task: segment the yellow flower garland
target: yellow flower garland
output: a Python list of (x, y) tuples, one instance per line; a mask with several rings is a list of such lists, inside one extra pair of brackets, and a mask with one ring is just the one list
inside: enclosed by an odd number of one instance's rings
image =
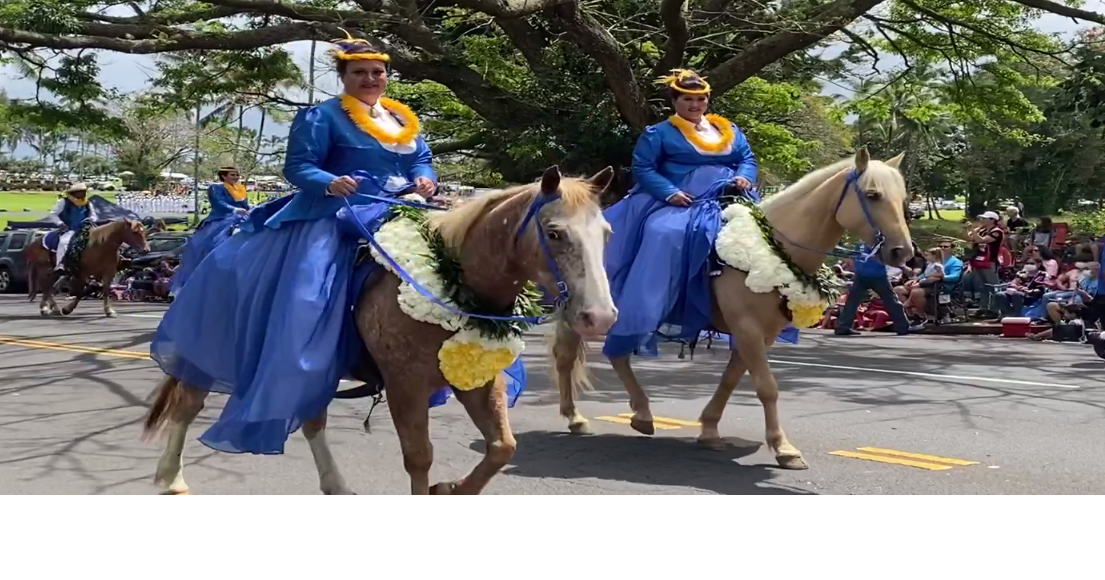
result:
[(470, 390), (484, 386), (515, 361), (517, 355), (509, 348), (489, 348), (485, 341), (468, 342), (471, 337), (462, 332), (442, 343), (438, 353), (439, 367), (449, 384), (462, 391)]
[(708, 143), (699, 135), (694, 124), (678, 115), (672, 115), (670, 121), (682, 134), (687, 140), (701, 150), (712, 153), (721, 153), (732, 144), (735, 137), (731, 122), (719, 115), (709, 114), (704, 117), (718, 130), (722, 139), (716, 143)]
[(248, 197), (248, 192), (246, 186), (240, 183), (223, 183), (224, 186), (228, 192), (235, 201), (242, 201)]
[(380, 104), (389, 111), (399, 116), (404, 128), (397, 134), (390, 134), (378, 125), (369, 115), (364, 104), (354, 97), (342, 94), (341, 99), (341, 107), (359, 129), (384, 144), (393, 145), (410, 143), (418, 135), (420, 128), (418, 118), (410, 108), (397, 101), (383, 97), (379, 99)]
[(78, 207), (82, 207), (86, 206), (89, 202), (87, 196), (82, 199), (77, 198), (72, 195), (66, 195), (67, 199), (72, 203)]

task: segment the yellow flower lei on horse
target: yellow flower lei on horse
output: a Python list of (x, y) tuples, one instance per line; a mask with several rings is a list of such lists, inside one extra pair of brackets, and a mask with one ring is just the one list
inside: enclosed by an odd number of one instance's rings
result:
[(240, 183), (224, 183), (223, 185), (231, 196), (236, 201), (242, 201), (248, 197), (248, 192), (246, 186)]
[(86, 206), (89, 202), (89, 200), (86, 193), (86, 197), (82, 199), (77, 198), (70, 194), (67, 194), (66, 198), (77, 207), (82, 207)]
[(701, 150), (712, 153), (720, 153), (730, 147), (735, 137), (731, 122), (719, 115), (709, 114), (704, 118), (717, 129), (722, 137), (718, 143), (708, 143), (699, 135), (694, 124), (678, 115), (672, 115), (669, 120), (682, 134), (688, 141)]
[(408, 107), (397, 101), (380, 96), (379, 102), (385, 109), (399, 116), (404, 128), (398, 134), (392, 134), (386, 131), (375, 122), (368, 113), (363, 103), (354, 97), (342, 94), (341, 99), (341, 107), (360, 130), (384, 144), (392, 145), (405, 144), (410, 142), (417, 137), (420, 127), (417, 115)]

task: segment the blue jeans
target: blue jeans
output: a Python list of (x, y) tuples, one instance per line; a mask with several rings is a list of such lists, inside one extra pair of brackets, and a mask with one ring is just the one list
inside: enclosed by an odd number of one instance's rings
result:
[(893, 321), (894, 331), (901, 333), (907, 332), (909, 328), (909, 322), (902, 306), (899, 302), (887, 277), (883, 276), (856, 276), (848, 295), (847, 301), (838, 318), (837, 325), (837, 332), (852, 328), (859, 305), (866, 299), (869, 289), (873, 289), (881, 299)]

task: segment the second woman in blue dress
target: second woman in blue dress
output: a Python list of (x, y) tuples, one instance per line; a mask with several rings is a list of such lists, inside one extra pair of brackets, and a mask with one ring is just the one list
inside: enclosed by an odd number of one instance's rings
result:
[[(733, 123), (718, 115), (707, 114), (711, 87), (693, 71), (681, 70), (664, 79), (675, 114), (665, 121), (647, 128), (636, 144), (633, 159), (633, 175), (637, 183), (627, 196), (605, 212), (614, 232), (606, 249), (606, 266), (619, 316), (606, 339), (603, 351), (611, 360), (635, 353), (657, 355), (657, 330), (669, 326), (674, 337), (689, 341), (709, 326), (712, 307), (709, 279), (712, 248), (721, 224), (719, 198), (729, 187), (743, 192), (756, 202), (760, 199), (752, 188), (758, 177), (758, 164), (745, 136)], [(788, 327), (780, 338), (789, 342), (797, 341), (797, 330)]]
[(284, 170), (285, 178), (299, 189), (295, 194), (255, 207), (237, 234), (217, 246), (198, 265), (159, 326), (150, 353), (165, 372), (192, 387), (231, 395), (218, 420), (199, 438), (203, 444), (220, 451), (262, 454), (282, 453), (288, 435), (325, 410), (350, 366), (351, 340), (358, 340), (351, 316), (352, 279), (358, 235), (349, 236), (341, 227), (337, 215), (347, 199), (352, 206), (369, 206), (361, 218), (378, 227), (369, 214), (384, 216), (389, 206), (364, 195), (389, 196), (411, 190), (428, 197), (435, 189), (436, 174), (431, 166), (431, 152), (419, 133), (419, 119), (406, 107), (383, 96), (387, 86), (387, 56), (363, 41), (339, 42), (335, 61), (345, 92), (341, 96), (301, 110), (293, 120)]
[(225, 166), (218, 169), (219, 183), (211, 184), (207, 193), (210, 209), (209, 213), (190, 238), (182, 253), (180, 263), (170, 281), (170, 294), (175, 296), (180, 290), (199, 264), (214, 247), (227, 240), (232, 235), (234, 227), (240, 223), (248, 213), (250, 207), (247, 190), (244, 184), (240, 183), (241, 175), (238, 169), (232, 166)]

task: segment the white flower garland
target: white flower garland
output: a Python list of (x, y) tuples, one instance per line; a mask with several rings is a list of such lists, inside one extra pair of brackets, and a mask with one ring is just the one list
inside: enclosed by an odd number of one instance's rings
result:
[[(400, 284), (398, 302), (402, 311), (415, 320), (437, 325), (449, 331), (459, 331), (443, 343), (439, 353), (439, 365), (445, 377), (451, 385), (462, 390), (470, 390), (484, 385), (513, 363), (524, 349), (524, 341), (516, 337), (500, 340), (483, 337), (476, 329), (466, 328), (468, 319), (454, 314), (423, 296), (412, 286), (405, 281)], [(397, 217), (382, 225), (375, 235), (375, 239), (400, 267), (443, 303), (455, 306), (452, 301), (444, 297), (444, 282), (436, 273), (433, 255), (418, 223), (406, 217)], [(393, 273), (398, 274), (373, 247), (372, 254), (377, 262)], [(413, 201), (421, 201), (420, 197), (405, 196)]]
[(778, 292), (787, 299), (789, 308), (794, 315), (793, 325), (800, 327), (807, 326), (815, 311), (818, 320), (827, 302), (818, 288), (801, 282), (767, 242), (751, 210), (740, 202), (728, 206), (722, 213), (722, 226), (715, 243), (718, 256), (725, 264), (747, 273), (746, 284), (751, 291), (758, 293)]

